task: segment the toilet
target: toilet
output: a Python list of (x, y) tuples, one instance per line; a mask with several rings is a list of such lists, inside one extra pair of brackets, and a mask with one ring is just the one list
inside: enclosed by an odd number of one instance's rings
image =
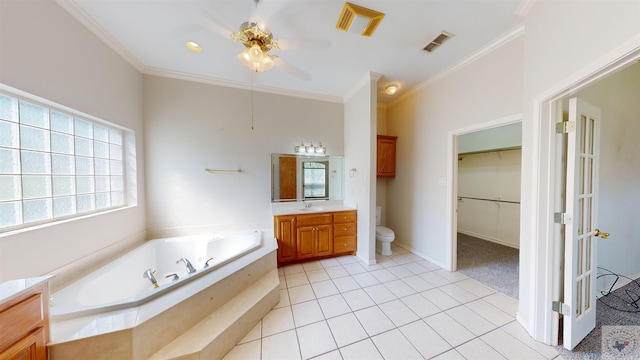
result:
[(381, 207), (377, 205), (376, 210), (376, 242), (378, 251), (383, 255), (392, 255), (391, 246), (391, 242), (393, 242), (395, 238), (394, 232), (390, 229), (381, 225)]

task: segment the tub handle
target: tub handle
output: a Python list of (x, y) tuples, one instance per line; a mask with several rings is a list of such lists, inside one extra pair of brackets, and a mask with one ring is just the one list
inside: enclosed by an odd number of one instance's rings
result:
[(173, 274), (169, 274), (164, 277), (167, 278), (172, 278), (172, 281), (175, 281), (179, 279), (179, 276), (175, 273), (171, 273)]
[(204, 267), (204, 268), (208, 268), (210, 266), (209, 263), (211, 261), (215, 258), (212, 257), (210, 258), (205, 262)]

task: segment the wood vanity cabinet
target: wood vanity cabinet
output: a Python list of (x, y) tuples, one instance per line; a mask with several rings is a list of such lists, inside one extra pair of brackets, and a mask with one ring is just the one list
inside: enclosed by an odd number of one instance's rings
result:
[(2, 330), (0, 334), (0, 360), (13, 360), (17, 359), (44, 360), (48, 358), (46, 346), (48, 339), (48, 284), (44, 283), (29, 290), (15, 299), (0, 305), (0, 322)]
[(377, 159), (376, 176), (380, 178), (396, 177), (396, 144), (397, 136), (377, 135)]
[(348, 254), (355, 254), (357, 247), (357, 211), (341, 211), (339, 212), (331, 212), (297, 215), (283, 215), (274, 217), (274, 230), (278, 243), (278, 265), (294, 262)]

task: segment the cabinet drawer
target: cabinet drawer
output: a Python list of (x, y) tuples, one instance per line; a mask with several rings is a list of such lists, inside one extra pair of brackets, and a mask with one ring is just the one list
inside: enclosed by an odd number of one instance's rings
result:
[(357, 220), (357, 212), (355, 211), (343, 211), (345, 212), (340, 212), (334, 213), (333, 218), (334, 223), (341, 223), (356, 222)]
[(332, 214), (322, 214), (320, 215), (307, 215), (297, 216), (297, 221), (299, 227), (315, 225), (326, 225), (332, 223)]
[(357, 227), (356, 223), (345, 223), (341, 224), (335, 224), (334, 226), (333, 233), (335, 237), (348, 236), (352, 235), (356, 235)]
[(3, 325), (2, 334), (0, 334), (0, 346), (13, 340), (17, 337), (21, 337), (34, 328), (38, 327), (44, 319), (42, 308), (42, 298), (41, 294), (36, 294), (21, 302), (11, 307), (0, 313), (0, 321)]
[(356, 235), (352, 236), (334, 237), (334, 253), (339, 253), (352, 252), (356, 251), (357, 245), (357, 239)]

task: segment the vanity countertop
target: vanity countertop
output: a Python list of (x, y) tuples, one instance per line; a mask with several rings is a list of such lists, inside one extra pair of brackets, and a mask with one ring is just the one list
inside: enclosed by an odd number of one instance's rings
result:
[(24, 279), (12, 280), (0, 283), (0, 304), (7, 302), (23, 293), (23, 292), (41, 284), (42, 283), (50, 280), (54, 276), (50, 275), (46, 275), (48, 276), (43, 276)]
[(342, 204), (342, 202), (332, 202), (334, 201), (321, 202), (315, 201), (317, 202), (308, 202), (312, 205), (309, 207), (305, 207), (305, 203), (301, 202), (287, 203), (274, 203), (272, 206), (272, 212), (273, 216), (288, 215), (297, 215), (321, 213), (329, 212), (350, 211), (356, 210), (356, 208)]

